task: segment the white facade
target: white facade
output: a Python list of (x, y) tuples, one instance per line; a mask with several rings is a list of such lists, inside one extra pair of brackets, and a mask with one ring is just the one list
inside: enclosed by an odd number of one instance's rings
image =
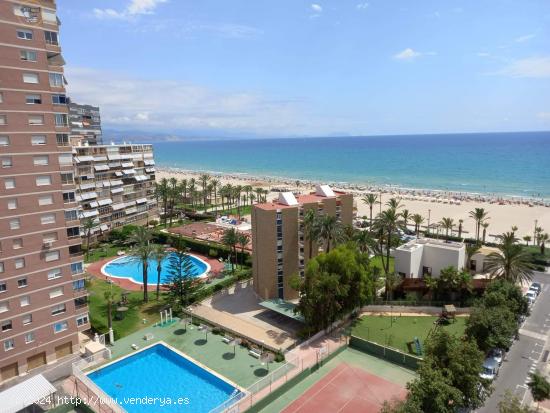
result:
[(441, 240), (427, 239), (420, 239), (411, 241), (397, 248), (394, 253), (395, 261), (395, 271), (399, 274), (407, 278), (421, 278), (425, 275), (430, 275), (434, 277), (439, 277), (442, 269), (452, 266), (460, 270), (464, 269), (465, 261), (465, 246), (463, 243), (447, 242)]

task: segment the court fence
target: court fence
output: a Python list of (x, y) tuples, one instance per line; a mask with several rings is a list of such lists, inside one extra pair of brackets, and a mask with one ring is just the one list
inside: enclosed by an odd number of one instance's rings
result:
[(350, 347), (374, 356), (380, 358), (387, 360), (413, 370), (417, 370), (422, 359), (420, 357), (408, 354), (393, 348), (384, 346), (377, 343), (360, 338), (352, 335), (349, 342)]

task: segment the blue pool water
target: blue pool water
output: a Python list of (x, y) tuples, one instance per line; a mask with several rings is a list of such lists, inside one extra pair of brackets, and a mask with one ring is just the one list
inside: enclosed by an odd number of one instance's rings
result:
[[(143, 272), (141, 262), (131, 257), (122, 257), (112, 261), (105, 266), (104, 271), (111, 276), (125, 278), (130, 278), (136, 282), (143, 283)], [(207, 264), (201, 260), (193, 256), (189, 256), (193, 264), (193, 275), (196, 277), (200, 276), (208, 270)], [(148, 285), (156, 285), (157, 277), (157, 262), (151, 258), (148, 262)], [(161, 283), (166, 283), (169, 277), (169, 255), (161, 262)]]
[[(89, 374), (88, 377), (110, 397), (117, 400), (128, 413), (157, 412), (167, 413), (176, 412), (206, 413), (230, 398), (233, 394), (239, 392), (233, 386), (219, 378), (161, 344), (157, 345)], [(157, 398), (154, 402), (144, 398)], [(140, 401), (131, 401), (132, 398), (141, 399)]]

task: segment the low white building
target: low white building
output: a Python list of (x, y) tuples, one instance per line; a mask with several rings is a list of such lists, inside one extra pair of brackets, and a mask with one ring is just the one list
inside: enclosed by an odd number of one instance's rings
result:
[(452, 242), (448, 242), (441, 240), (423, 238), (411, 241), (398, 247), (394, 252), (395, 262), (395, 271), (400, 275), (407, 278), (421, 278), (426, 275), (435, 277), (439, 277), (442, 269), (452, 266), (460, 270), (464, 269), (466, 253), (466, 249), (464, 243)]
[(500, 253), (500, 249), (493, 247), (482, 246), (476, 253), (472, 255), (468, 264), (468, 268), (472, 274), (484, 274), (488, 272), (486, 268), (487, 264), (486, 260), (487, 256), (493, 253)]

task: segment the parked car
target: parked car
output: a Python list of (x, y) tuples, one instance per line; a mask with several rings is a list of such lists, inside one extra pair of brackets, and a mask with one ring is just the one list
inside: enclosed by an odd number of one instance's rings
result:
[(502, 364), (504, 357), (505, 351), (499, 348), (494, 348), (490, 350), (487, 357), (492, 358), (500, 365)]
[(541, 284), (537, 282), (533, 282), (530, 287), (530, 291), (532, 289), (537, 291), (537, 296), (542, 291), (542, 287)]
[(492, 381), (495, 379), (498, 374), (499, 368), (499, 363), (494, 359), (490, 357), (489, 357), (484, 360), (482, 368), (482, 372), (480, 373), (480, 377), (487, 380)]
[(525, 294), (525, 296), (528, 300), (529, 301), (529, 305), (532, 305), (535, 301), (537, 297), (537, 295), (534, 291), (530, 290)]

